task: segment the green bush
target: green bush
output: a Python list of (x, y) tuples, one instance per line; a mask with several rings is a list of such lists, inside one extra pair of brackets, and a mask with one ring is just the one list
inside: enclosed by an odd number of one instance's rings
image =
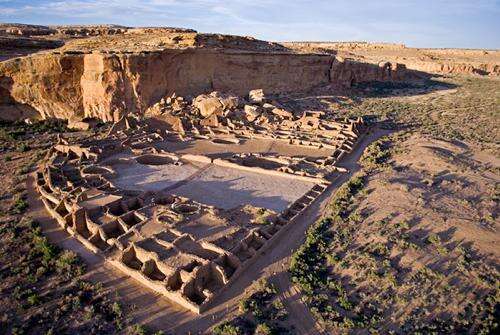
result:
[(261, 324), (258, 324), (255, 330), (255, 335), (270, 335), (274, 334), (273, 330), (268, 324), (264, 323), (259, 323)]
[(238, 326), (232, 325), (232, 324), (228, 322), (224, 322), (214, 328), (213, 333), (215, 335), (238, 335), (242, 334), (242, 330)]
[(27, 298), (27, 302), (29, 305), (34, 306), (40, 304), (41, 301), (39, 295), (35, 293), (31, 293)]
[[(353, 307), (346, 295), (341, 283), (328, 278), (328, 271), (327, 266), (340, 262), (347, 262), (347, 260), (342, 260), (331, 254), (330, 244), (334, 243), (340, 245), (346, 244), (351, 238), (353, 224), (349, 222), (350, 213), (349, 209), (354, 197), (365, 186), (365, 175), (360, 175), (352, 178), (338, 190), (330, 206), (331, 210), (330, 216), (317, 222), (307, 230), (305, 243), (292, 255), (290, 263), (290, 271), (293, 282), (298, 285), (303, 293), (307, 298), (310, 309), (316, 311), (319, 315), (323, 316), (340, 323), (338, 312), (331, 308), (328, 295), (322, 293), (329, 290), (337, 296), (339, 305), (346, 310), (351, 310)], [(340, 224), (346, 223), (347, 227), (329, 231), (333, 223)]]
[(30, 146), (23, 142), (24, 143), (19, 144), (17, 148), (17, 151), (22, 152), (26, 152), (30, 150), (31, 149)]
[(54, 260), (58, 253), (58, 248), (48, 242), (47, 238), (43, 236), (39, 235), (34, 235), (33, 240), (35, 250), (42, 254), (44, 262), (48, 262)]
[(390, 157), (389, 144), (390, 143), (387, 137), (378, 140), (369, 145), (365, 150), (361, 158), (360, 162), (362, 166), (368, 169), (374, 169), (378, 167), (384, 166)]
[(440, 238), (437, 234), (433, 233), (432, 233), (428, 235), (427, 239), (427, 243), (435, 245), (439, 245), (441, 243), (441, 239)]
[(14, 203), (11, 208), (12, 212), (16, 214), (20, 214), (25, 211), (28, 207), (29, 205), (27, 201), (21, 197), (19, 197)]
[(134, 335), (146, 335), (149, 333), (147, 329), (144, 325), (138, 324), (134, 324), (130, 329), (130, 330), (129, 334)]
[(55, 262), (55, 267), (57, 272), (64, 275), (69, 276), (73, 276), (81, 274), (83, 269), (80, 265), (80, 260), (75, 252), (68, 250), (66, 250), (61, 253)]

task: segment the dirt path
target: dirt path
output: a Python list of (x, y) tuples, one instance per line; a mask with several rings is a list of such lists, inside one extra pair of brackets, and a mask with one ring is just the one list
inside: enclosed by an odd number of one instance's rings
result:
[(359, 168), (357, 162), (363, 151), (371, 142), (388, 133), (388, 131), (376, 130), (366, 135), (352, 153), (346, 156), (339, 165), (351, 172), (339, 175), (319, 198), (314, 201), (297, 219), (288, 229), (288, 234), (284, 234), (274, 247), (264, 252), (262, 256), (246, 269), (239, 279), (231, 285), (213, 301), (213, 307), (201, 315), (194, 314), (170, 302), (166, 298), (147, 289), (129, 277), (118, 271), (98, 255), (92, 253), (58, 226), (47, 214), (34, 188), (34, 176), (28, 178), (28, 199), (31, 210), (30, 214), (41, 223), (43, 231), (51, 241), (62, 247), (76, 252), (88, 263), (88, 272), (85, 277), (89, 280), (101, 282), (105, 288), (116, 291), (122, 303), (129, 306), (128, 314), (134, 322), (143, 324), (154, 330), (163, 330), (167, 333), (178, 334), (202, 334), (215, 324), (228, 317), (237, 313), (238, 303), (243, 297), (246, 289), (255, 281), (261, 278), (269, 278), (277, 287), (281, 298), (289, 313), (289, 322), (295, 329), (298, 334), (322, 334), (321, 329), (302, 301), (300, 292), (291, 284), (288, 272), (290, 256), (304, 241), (305, 233), (310, 225), (320, 218), (338, 187), (348, 180)]

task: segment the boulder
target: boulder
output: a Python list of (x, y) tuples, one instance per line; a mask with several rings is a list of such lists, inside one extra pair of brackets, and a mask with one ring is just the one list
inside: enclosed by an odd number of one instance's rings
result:
[(177, 132), (181, 134), (185, 134), (185, 131), (184, 126), (180, 117), (168, 113), (165, 114), (160, 117), (164, 121), (170, 126), (172, 131)]
[(217, 127), (219, 126), (218, 118), (216, 114), (212, 114), (208, 117), (200, 121), (201, 126)]
[(290, 112), (283, 109), (277, 108), (273, 108), (270, 112), (284, 119), (289, 119), (290, 121), (293, 117), (293, 114)]
[(252, 122), (258, 117), (261, 115), (262, 111), (260, 107), (256, 106), (249, 105), (245, 105), (244, 108), (244, 110), (247, 121)]
[(208, 95), (203, 94), (196, 97), (193, 101), (193, 105), (199, 110), (201, 115), (205, 118), (213, 114), (222, 115), (224, 110), (224, 107), (218, 98)]
[(138, 124), (136, 119), (130, 116), (122, 116), (118, 121), (113, 124), (108, 132), (107, 136), (109, 136), (115, 134), (119, 132), (122, 132), (131, 128), (136, 128)]
[(72, 130), (80, 130), (85, 131), (90, 129), (90, 124), (86, 122), (82, 121), (76, 121), (70, 120), (68, 121), (68, 125), (67, 127)]
[(264, 93), (262, 89), (257, 89), (255, 90), (251, 90), (248, 95), (249, 99), (249, 102), (256, 104), (262, 104), (265, 102), (265, 98)]
[(228, 95), (224, 96), (218, 97), (223, 106), (224, 110), (232, 110), (238, 107), (240, 104), (239, 98), (237, 96)]
[(275, 108), (276, 108), (276, 106), (272, 104), (268, 103), (264, 103), (263, 102), (262, 107), (267, 110), (271, 110)]

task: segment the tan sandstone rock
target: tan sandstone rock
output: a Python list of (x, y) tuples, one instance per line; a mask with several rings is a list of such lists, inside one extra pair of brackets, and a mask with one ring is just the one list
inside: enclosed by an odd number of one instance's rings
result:
[(244, 108), (244, 110), (246, 118), (249, 122), (253, 122), (255, 119), (261, 115), (262, 111), (260, 107), (256, 106), (249, 105), (245, 105)]
[(260, 104), (263, 104), (265, 101), (265, 97), (263, 89), (254, 89), (256, 90), (251, 90), (248, 95), (250, 103)]
[(218, 98), (210, 95), (203, 94), (196, 97), (193, 102), (194, 106), (199, 109), (201, 116), (205, 117), (205, 118), (210, 116), (213, 114), (217, 114), (221, 115), (224, 111), (224, 107)]
[(214, 113), (208, 117), (200, 121), (201, 126), (218, 127), (219, 125), (218, 118), (216, 114)]
[[(341, 84), (375, 79), (388, 80), (403, 77), (399, 73), (402, 69), (388, 73), (376, 65), (366, 66), (349, 62), (330, 68), (334, 55), (301, 55), (290, 53), (258, 53), (238, 52), (226, 53), (216, 50), (194, 49), (189, 51), (172, 49), (156, 53), (102, 53), (98, 51), (90, 53), (43, 53), (0, 62), (0, 119), (13, 115), (21, 120), (32, 115), (43, 119), (53, 117), (61, 119), (95, 117), (105, 121), (117, 121), (125, 114), (144, 114), (146, 110), (166, 95), (176, 92), (182, 95), (197, 95), (211, 90), (230, 91), (240, 95), (247, 94), (251, 88), (261, 87), (250, 94), (252, 103), (264, 104), (263, 92), (280, 93), (303, 91), (332, 82)], [(228, 109), (236, 108), (236, 99), (209, 96), (209, 101), (199, 102), (202, 114), (205, 118), (216, 111), (222, 113)], [(179, 111), (183, 106), (182, 101), (171, 98), (171, 104), (176, 104)]]

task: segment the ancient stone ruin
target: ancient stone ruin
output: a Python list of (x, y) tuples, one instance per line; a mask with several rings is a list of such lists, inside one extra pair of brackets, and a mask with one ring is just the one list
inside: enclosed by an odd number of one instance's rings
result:
[(106, 261), (152, 290), (196, 313), (202, 313), (224, 289), (234, 281), (268, 248), (272, 248), (277, 238), (293, 227), (296, 218), (318, 197), (335, 178), (345, 171), (336, 164), (354, 148), (366, 129), (363, 119), (338, 119), (317, 110), (295, 113), (268, 101), (263, 90), (253, 90), (245, 97), (215, 92), (202, 94), (191, 101), (176, 95), (164, 97), (147, 111), (148, 118), (124, 116), (111, 127), (107, 136), (100, 139), (83, 139), (61, 138), (49, 151), (37, 171), (36, 187), (47, 210), (58, 223), (91, 251), (103, 256)]
[[(322, 89), (344, 89), (358, 83), (377, 81), (398, 81), (421, 77), (398, 62), (367, 63), (325, 52), (299, 52), (291, 47), (246, 37), (198, 33), (192, 30), (171, 28), (133, 28), (114, 26), (50, 27), (0, 26), (0, 42), (13, 48), (0, 65), (0, 118), (6, 120), (44, 119), (54, 118), (67, 120), (69, 129), (88, 131), (104, 122), (110, 122), (105, 136), (99, 131), (95, 137), (67, 136), (51, 148), (36, 173), (37, 189), (48, 212), (60, 225), (90, 250), (103, 256), (106, 261), (152, 290), (196, 313), (201, 313), (267, 249), (272, 247), (336, 178), (347, 171), (337, 163), (354, 149), (368, 127), (363, 119), (338, 118), (338, 114), (307, 107), (296, 108), (286, 105), (286, 96)], [(41, 52), (32, 53), (31, 48), (44, 50), (43, 43), (57, 43)], [(19, 42), (27, 49), (18, 54)]]

